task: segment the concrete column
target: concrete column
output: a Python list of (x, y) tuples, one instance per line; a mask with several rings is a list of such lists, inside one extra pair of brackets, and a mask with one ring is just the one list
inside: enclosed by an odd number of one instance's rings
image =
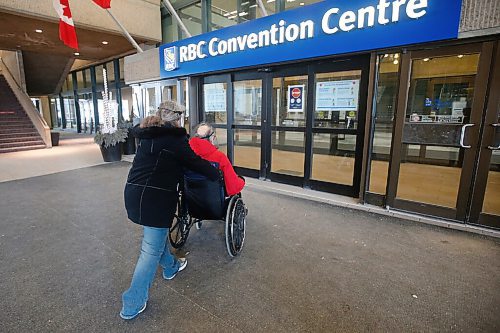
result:
[(54, 127), (52, 121), (51, 113), (50, 100), (48, 96), (44, 96), (40, 97), (42, 115), (44, 119), (50, 128), (52, 128)]

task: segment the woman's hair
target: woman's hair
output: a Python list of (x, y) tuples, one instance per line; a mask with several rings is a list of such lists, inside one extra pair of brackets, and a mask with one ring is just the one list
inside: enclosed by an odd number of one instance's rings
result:
[(164, 125), (165, 121), (162, 120), (162, 118), (156, 115), (150, 115), (142, 120), (140, 124), (140, 128), (152, 127), (157, 126), (155, 127), (160, 127)]
[(173, 126), (177, 127), (179, 126), (178, 121), (182, 118), (185, 111), (185, 107), (172, 100), (167, 100), (161, 103), (156, 114), (164, 123), (168, 123)]

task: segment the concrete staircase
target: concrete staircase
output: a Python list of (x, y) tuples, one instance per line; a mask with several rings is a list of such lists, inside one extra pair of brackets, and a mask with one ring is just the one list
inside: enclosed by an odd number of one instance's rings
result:
[(0, 153), (3, 153), (44, 148), (46, 147), (41, 137), (16, 97), (3, 75), (0, 75)]

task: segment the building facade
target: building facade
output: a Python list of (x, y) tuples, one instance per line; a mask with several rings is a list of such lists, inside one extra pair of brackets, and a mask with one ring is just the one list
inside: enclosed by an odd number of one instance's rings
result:
[(125, 58), (125, 81), (150, 103), (139, 111), (144, 115), (154, 111), (167, 92), (188, 106), (191, 126), (202, 120), (215, 124), (221, 150), (226, 152), (240, 173), (245, 175), (358, 198), (362, 202), (470, 224), (500, 228), (500, 218), (499, 92), (500, 54), (498, 42), (500, 29), (499, 6), (494, 0), (443, 2), (430, 1), (335, 1), (319, 2), (263, 1), (270, 16), (265, 17), (256, 2), (239, 2), (231, 6), (212, 1), (177, 1), (177, 13), (193, 36), (187, 39), (184, 31), (165, 11), (162, 18), (164, 46)]

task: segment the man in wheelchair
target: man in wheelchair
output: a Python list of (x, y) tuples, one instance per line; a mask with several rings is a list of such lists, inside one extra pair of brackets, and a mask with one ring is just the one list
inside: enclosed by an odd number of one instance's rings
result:
[(235, 195), (241, 192), (245, 184), (245, 180), (236, 174), (227, 156), (217, 148), (217, 141), (214, 129), (210, 124), (202, 123), (196, 127), (194, 137), (189, 142), (192, 149), (196, 154), (207, 161), (216, 163), (223, 174), (225, 188), (227, 196)]
[(245, 180), (236, 174), (228, 158), (217, 149), (214, 129), (210, 124), (202, 123), (196, 128), (194, 137), (188, 142), (195, 154), (210, 162), (219, 169), (221, 176), (218, 180), (211, 180), (202, 174), (184, 169), (184, 182), (178, 205), (178, 213), (169, 235), (171, 244), (175, 249), (183, 246), (187, 239), (191, 226), (196, 223), (197, 228), (201, 228), (201, 220), (224, 220), (225, 224), (226, 247), (229, 255), (233, 257), (240, 253), (244, 242), (247, 210), (244, 204), (240, 193), (245, 184)]

